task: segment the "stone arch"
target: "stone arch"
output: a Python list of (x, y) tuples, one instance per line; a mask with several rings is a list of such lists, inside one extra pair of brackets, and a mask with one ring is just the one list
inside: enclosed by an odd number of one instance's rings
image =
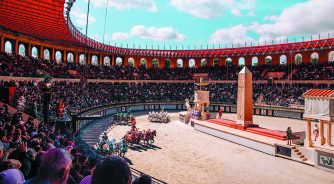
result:
[(5, 44), (5, 52), (11, 54), (12, 54), (13, 50), (13, 47), (11, 42), (10, 41), (6, 41)]
[(67, 55), (67, 62), (72, 63), (74, 62), (74, 57), (73, 53), (69, 52)]
[(111, 66), (111, 62), (110, 57), (106, 56), (105, 56), (103, 60), (103, 65), (106, 66)]
[(225, 62), (226, 66), (232, 65), (233, 60), (230, 58), (226, 58)]
[(328, 53), (328, 62), (333, 63), (334, 61), (334, 51), (332, 51)]
[(179, 68), (183, 68), (183, 60), (181, 59), (177, 59), (177, 67)]
[(43, 56), (44, 60), (46, 60), (50, 61), (50, 51), (48, 49), (44, 49), (43, 54), (44, 58)]
[(265, 64), (270, 65), (272, 64), (272, 59), (273, 61), (272, 56), (268, 55), (270, 56), (266, 56), (265, 59)]
[(140, 66), (145, 67), (147, 67), (147, 60), (145, 58), (141, 58), (140, 61)]
[(284, 65), (287, 64), (287, 56), (285, 55), (281, 55), (280, 58), (280, 63), (279, 61), (280, 65)]
[(159, 60), (156, 58), (155, 57), (152, 61), (152, 67), (157, 67), (158, 69), (159, 65)]
[(311, 63), (318, 63), (319, 59), (319, 54), (316, 52), (315, 52), (311, 54), (310, 59)]
[(244, 57), (240, 57), (238, 60), (238, 65), (240, 66), (244, 66), (245, 64), (245, 58)]
[(130, 57), (128, 60), (128, 66), (130, 67), (134, 67), (135, 66), (134, 62), (135, 62), (134, 58)]
[(299, 53), (295, 55), (294, 62), (295, 64), (299, 64), (303, 63), (303, 61), (302, 54)]
[(86, 64), (86, 59), (84, 58), (86, 58), (84, 54), (80, 54), (79, 59), (79, 64), (84, 65)]
[(62, 53), (60, 51), (56, 51), (55, 56), (56, 61), (57, 63), (61, 63), (62, 61)]
[(24, 44), (20, 44), (19, 47), (19, 55), (25, 57), (26, 55), (26, 49)]
[(201, 61), (201, 67), (205, 67), (208, 66), (208, 62), (207, 59), (203, 58)]
[(195, 65), (195, 60), (193, 59), (189, 59), (189, 68), (195, 68), (196, 64)]
[(97, 66), (98, 64), (99, 66), (99, 60), (97, 56), (95, 55), (94, 54), (91, 58), (91, 65)]
[(258, 57), (254, 56), (253, 58), (252, 56), (252, 66), (257, 66), (258, 64)]
[(33, 48), (32, 46), (31, 55), (33, 58), (38, 58), (38, 53), (39, 55), (38, 50), (35, 46)]
[(218, 67), (219, 65), (219, 59), (218, 58), (214, 58), (213, 61), (213, 65), (214, 67)]
[(123, 65), (123, 59), (121, 57), (117, 57), (115, 61), (116, 66), (120, 66)]

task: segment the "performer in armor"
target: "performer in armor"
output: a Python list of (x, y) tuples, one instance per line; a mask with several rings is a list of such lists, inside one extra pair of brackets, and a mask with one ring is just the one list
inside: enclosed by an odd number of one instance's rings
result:
[(131, 129), (132, 131), (136, 131), (137, 127), (136, 129), (136, 121), (134, 117), (132, 120), (131, 126), (132, 125)]

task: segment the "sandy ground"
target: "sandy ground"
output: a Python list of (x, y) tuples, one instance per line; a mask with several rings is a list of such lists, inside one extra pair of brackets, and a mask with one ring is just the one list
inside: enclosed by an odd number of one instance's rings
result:
[[(150, 128), (157, 130), (157, 134), (156, 141), (152, 147), (146, 149), (141, 147), (129, 151), (126, 156), (133, 167), (168, 183), (201, 183), (212, 184), (216, 183), (225, 184), (243, 183), (254, 184), (258, 183), (265, 184), (297, 184), (334, 183), (334, 174), (303, 164), (281, 158), (275, 157), (232, 143), (197, 131), (190, 127), (178, 121), (178, 113), (171, 114), (172, 121), (167, 124), (149, 123), (146, 116), (137, 117), (137, 127), (141, 130)], [(264, 122), (267, 128), (283, 129), (287, 126), (291, 126), (293, 130), (303, 130), (304, 126), (303, 121), (299, 121), (287, 119), (262, 117), (256, 116), (254, 122)], [(128, 126), (115, 126), (109, 133), (110, 137), (120, 138), (131, 128)], [(227, 114), (223, 118), (232, 119), (236, 115)]]

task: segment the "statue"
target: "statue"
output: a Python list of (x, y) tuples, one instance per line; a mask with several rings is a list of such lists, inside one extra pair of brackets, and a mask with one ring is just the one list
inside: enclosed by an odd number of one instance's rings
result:
[(187, 109), (187, 111), (190, 115), (191, 111), (191, 107), (189, 103), (189, 99), (186, 98), (185, 101), (185, 105)]

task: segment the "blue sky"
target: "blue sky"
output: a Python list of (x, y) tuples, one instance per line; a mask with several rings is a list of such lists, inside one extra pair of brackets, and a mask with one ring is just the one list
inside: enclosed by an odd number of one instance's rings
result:
[[(254, 45), (275, 42), (275, 43), (297, 40), (301, 40), (303, 36), (308, 41), (313, 34), (313, 39), (317, 39), (320, 33), (322, 39), (329, 35), (334, 38), (334, 0), (91, 0), (88, 32), (88, 36), (99, 41), (103, 41), (104, 26), (107, 1), (108, 1), (108, 7), (105, 31), (105, 43), (125, 47), (128, 45), (130, 47), (152, 48), (169, 49), (182, 48), (187, 49), (200, 48), (227, 47), (231, 47), (231, 44), (238, 45), (252, 44)], [(87, 5), (88, 0), (77, 0), (74, 5), (71, 11), (71, 18), (74, 24), (79, 27), (84, 34), (85, 32)]]

